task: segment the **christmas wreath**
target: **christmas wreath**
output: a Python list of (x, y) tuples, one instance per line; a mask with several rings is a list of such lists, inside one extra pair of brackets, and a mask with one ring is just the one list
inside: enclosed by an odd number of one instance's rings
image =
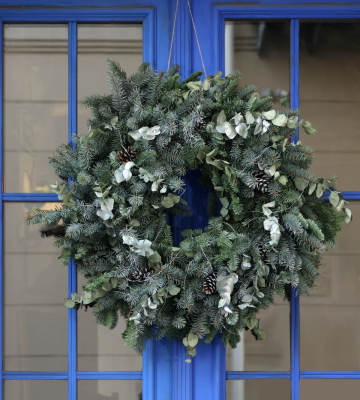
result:
[[(275, 294), (285, 295), (288, 287), (295, 287), (300, 294), (306, 294), (316, 281), (322, 253), (327, 243), (331, 248), (343, 221), (350, 222), (351, 214), (342, 195), (334, 189), (335, 179), (317, 178), (308, 171), (313, 157), (313, 150), (291, 140), (300, 126), (311, 136), (316, 132), (309, 122), (298, 121), (298, 110), (274, 111), (271, 97), (261, 98), (253, 86), (241, 87), (238, 71), (222, 79), (220, 72), (201, 81), (199, 71), (181, 82), (177, 65), (166, 74), (156, 72), (145, 63), (129, 79), (116, 62), (109, 60), (108, 82), (112, 95), (90, 96), (83, 101), (84, 106), (91, 108), (93, 116), (88, 122), (89, 134), (75, 134), (71, 143), (61, 146), (49, 160), (60, 180), (51, 186), (63, 204), (53, 210), (34, 209), (25, 217), (29, 224), (42, 224), (42, 235), (55, 235), (55, 246), (62, 247), (61, 260), (65, 265), (69, 259), (75, 260), (77, 272), (88, 278), (82, 294), (74, 293), (64, 303), (69, 308), (91, 307), (98, 323), (114, 328), (120, 315), (128, 320), (123, 336), (127, 344), (141, 353), (148, 338), (175, 338), (183, 341), (189, 358), (195, 355), (197, 342), (203, 339), (207, 344), (220, 332), (224, 343), (235, 347), (240, 339), (240, 331), (249, 328), (258, 339), (265, 337), (256, 314), (271, 305)], [(186, 189), (186, 172), (190, 170), (201, 170), (201, 183), (208, 191), (209, 222), (205, 230), (184, 230), (182, 243), (174, 247), (168, 213), (187, 214), (191, 211), (182, 197)], [(330, 192), (329, 201), (321, 199), (326, 192)]]

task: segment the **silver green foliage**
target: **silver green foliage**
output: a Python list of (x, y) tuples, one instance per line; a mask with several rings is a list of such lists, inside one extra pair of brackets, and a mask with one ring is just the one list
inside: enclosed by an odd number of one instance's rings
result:
[[(341, 193), (334, 189), (335, 179), (318, 178), (309, 172), (313, 154), (310, 148), (291, 141), (300, 125), (309, 134), (316, 133), (310, 123), (299, 121), (297, 110), (275, 111), (270, 98), (261, 99), (253, 86), (242, 87), (238, 71), (222, 79), (220, 72), (201, 81), (199, 71), (181, 82), (177, 65), (167, 75), (155, 71), (145, 63), (129, 78), (116, 62), (109, 60), (108, 81), (112, 95), (87, 97), (82, 103), (92, 111), (88, 133), (74, 135), (72, 143), (59, 147), (50, 161), (60, 179), (52, 187), (63, 204), (53, 210), (34, 210), (25, 217), (28, 223), (42, 224), (43, 229), (50, 231), (61, 224), (65, 235), (54, 233), (56, 246), (62, 247), (61, 261), (75, 260), (77, 271), (87, 279), (82, 295), (74, 293), (64, 304), (72, 308), (91, 307), (98, 323), (114, 328), (120, 314), (127, 319), (127, 327), (123, 334), (128, 345), (141, 354), (147, 339), (154, 335), (182, 340), (191, 359), (196, 353), (196, 344), (202, 340), (208, 343), (220, 332), (224, 343), (236, 347), (243, 329), (251, 329), (259, 340), (265, 337), (257, 315), (260, 310), (270, 306), (276, 294), (282, 295), (292, 286), (305, 295), (315, 283), (326, 242), (332, 247), (342, 221), (350, 222), (352, 216)], [(183, 231), (183, 240), (175, 248), (166, 214), (190, 215), (191, 211), (182, 197), (186, 189), (185, 176), (188, 170), (201, 170), (201, 182), (209, 191), (209, 222), (206, 230)], [(212, 273), (217, 276), (217, 293), (207, 295), (202, 291), (204, 278)], [(254, 175), (262, 170), (268, 179), (268, 191), (263, 193), (255, 188)], [(122, 164), (117, 153), (131, 145), (137, 153), (134, 159)], [(149, 271), (144, 281), (134, 280), (134, 272)], [(330, 202), (319, 199), (330, 190)]]

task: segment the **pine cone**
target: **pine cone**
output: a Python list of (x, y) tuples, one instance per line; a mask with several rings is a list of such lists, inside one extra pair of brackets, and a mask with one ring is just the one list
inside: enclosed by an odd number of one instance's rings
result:
[(128, 147), (123, 149), (119, 152), (118, 153), (118, 157), (120, 162), (123, 163), (129, 162), (134, 160), (136, 153), (136, 152), (133, 147), (129, 146)]
[(134, 280), (139, 282), (140, 283), (145, 281), (151, 276), (154, 271), (154, 270), (148, 267), (146, 268), (140, 268), (133, 273), (133, 276)]
[(208, 274), (205, 278), (203, 285), (203, 290), (207, 295), (212, 294), (216, 292), (216, 277), (214, 273)]
[(260, 170), (253, 174), (253, 176), (256, 180), (254, 185), (254, 189), (256, 189), (262, 192), (263, 193), (268, 192), (268, 179), (267, 174), (263, 171)]
[(203, 120), (199, 121), (197, 124), (196, 122), (195, 128), (199, 130), (206, 130), (207, 123)]
[(266, 262), (267, 255), (267, 251), (263, 244), (261, 243), (259, 243), (258, 248), (261, 260), (264, 262)]

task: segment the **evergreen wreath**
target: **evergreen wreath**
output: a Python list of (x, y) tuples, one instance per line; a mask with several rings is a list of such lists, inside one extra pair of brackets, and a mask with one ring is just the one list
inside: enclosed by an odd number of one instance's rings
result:
[[(240, 87), (240, 72), (222, 78), (220, 72), (200, 82), (201, 70), (181, 82), (178, 66), (174, 66), (167, 74), (155, 72), (146, 62), (129, 79), (116, 61), (107, 60), (110, 68), (107, 79), (112, 95), (92, 95), (83, 101), (84, 106), (91, 108), (93, 116), (88, 122), (89, 134), (75, 134), (71, 143), (59, 147), (50, 162), (61, 180), (51, 186), (63, 204), (53, 210), (34, 209), (25, 217), (28, 224), (42, 224), (42, 234), (55, 236), (55, 246), (62, 247), (61, 260), (65, 265), (69, 258), (76, 261), (76, 270), (87, 278), (82, 294), (73, 293), (64, 303), (69, 308), (91, 307), (98, 323), (114, 328), (120, 315), (127, 319), (127, 326), (123, 334), (126, 343), (141, 354), (147, 339), (154, 336), (181, 339), (187, 350), (188, 361), (195, 355), (197, 342), (203, 339), (207, 344), (220, 332), (224, 343), (236, 348), (242, 329), (250, 329), (258, 340), (265, 336), (256, 313), (272, 304), (275, 294), (285, 295), (291, 286), (304, 295), (314, 286), (325, 245), (334, 246), (334, 240), (344, 220), (349, 223), (352, 217), (342, 194), (334, 189), (336, 178), (326, 179), (316, 177), (308, 171), (313, 157), (313, 150), (291, 141), (300, 125), (310, 136), (316, 132), (309, 122), (298, 121), (298, 110), (274, 111), (271, 97), (261, 98), (253, 86)], [(201, 183), (208, 191), (209, 224), (205, 229), (182, 231), (183, 238), (178, 248), (173, 246), (171, 229), (167, 221), (167, 213), (186, 214), (190, 212), (182, 196), (186, 189), (184, 177), (187, 170), (201, 170)], [(328, 190), (330, 202), (320, 199)]]

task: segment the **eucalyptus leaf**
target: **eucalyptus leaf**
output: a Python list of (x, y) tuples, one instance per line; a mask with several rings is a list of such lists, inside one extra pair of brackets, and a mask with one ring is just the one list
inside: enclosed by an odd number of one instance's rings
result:
[(344, 200), (341, 200), (337, 206), (336, 205), (336, 210), (339, 212), (342, 210), (345, 205), (346, 204)]
[(174, 286), (170, 286), (169, 289), (169, 291), (170, 295), (174, 296), (178, 294), (180, 292), (181, 288), (179, 287)]
[(66, 299), (68, 298), (64, 299), (64, 305), (68, 308), (74, 308), (76, 303), (74, 300), (70, 299)]
[(221, 202), (224, 208), (228, 208), (229, 204), (229, 200), (225, 197), (221, 197), (223, 198), (220, 198), (220, 202)]
[(329, 197), (329, 200), (331, 204), (335, 207), (339, 204), (340, 198), (338, 192), (334, 191), (332, 191)]
[(159, 253), (158, 252), (154, 252), (153, 254), (148, 257), (148, 259), (150, 262), (154, 264), (162, 262), (161, 261), (161, 257)]
[(317, 185), (315, 183), (311, 183), (309, 186), (308, 194), (311, 195), (315, 190)]
[(257, 325), (258, 321), (259, 320), (255, 317), (251, 317), (253, 318), (249, 318), (246, 322), (246, 326), (251, 330)]
[(279, 182), (280, 183), (285, 186), (287, 184), (288, 180), (289, 179), (285, 176), (280, 176), (278, 180)]
[(221, 125), (225, 123), (226, 121), (226, 116), (224, 110), (222, 110), (217, 117), (217, 121), (216, 121), (218, 125)]
[(228, 215), (228, 209), (227, 209), (224, 207), (222, 207), (220, 211), (220, 214), (224, 217)]
[(249, 303), (252, 301), (253, 297), (251, 294), (248, 294), (244, 296), (241, 300), (242, 302)]
[(170, 208), (174, 206), (175, 203), (174, 202), (171, 198), (167, 197), (165, 197), (161, 202), (162, 206), (166, 208)]
[(323, 185), (322, 183), (318, 183), (317, 185), (316, 192), (316, 196), (319, 198), (323, 196), (324, 190)]
[(285, 114), (279, 114), (272, 120), (272, 124), (276, 126), (283, 127), (285, 127), (287, 123), (287, 119), (288, 120)]
[(295, 185), (296, 186), (298, 190), (303, 191), (304, 191), (308, 184), (308, 183), (300, 179), (296, 178), (294, 181)]
[(350, 209), (349, 208), (345, 208), (342, 210), (344, 210), (346, 217), (345, 216), (345, 221), (348, 225), (351, 222), (352, 218), (352, 214)]
[(198, 344), (198, 340), (199, 340), (197, 336), (192, 332), (191, 331), (188, 335), (188, 342), (190, 347), (194, 347)]

